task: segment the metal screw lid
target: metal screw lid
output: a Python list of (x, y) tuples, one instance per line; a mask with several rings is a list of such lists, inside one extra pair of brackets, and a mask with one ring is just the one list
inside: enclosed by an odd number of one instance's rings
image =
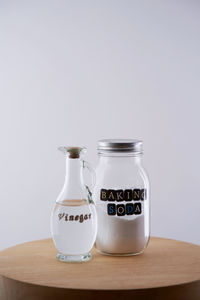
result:
[(131, 139), (103, 139), (98, 141), (98, 148), (97, 148), (99, 153), (104, 152), (131, 152), (138, 153), (138, 154), (143, 152), (143, 143), (141, 140)]

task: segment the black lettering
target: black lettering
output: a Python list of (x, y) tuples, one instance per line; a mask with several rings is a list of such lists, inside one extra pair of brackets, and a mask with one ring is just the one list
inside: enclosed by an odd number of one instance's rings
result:
[(104, 201), (108, 200), (107, 199), (107, 190), (105, 189), (101, 189), (100, 195), (100, 199)]
[(145, 189), (141, 189), (141, 200), (146, 200), (147, 196), (147, 190)]
[(132, 203), (128, 203), (127, 205), (126, 203), (126, 214), (129, 215), (133, 215), (134, 213), (134, 207)]
[(136, 200), (140, 200), (140, 189), (134, 189), (133, 192), (133, 200), (138, 201)]
[(124, 204), (121, 204), (117, 205), (117, 215), (120, 216), (124, 216), (125, 214), (125, 205)]
[(108, 203), (107, 208), (108, 215), (115, 215), (116, 213), (116, 205), (114, 204), (109, 204)]
[(129, 201), (131, 201), (133, 199), (132, 196), (132, 190), (130, 189), (128, 189), (124, 191), (124, 200)]
[(111, 189), (107, 191), (107, 197), (108, 201), (115, 201), (116, 197), (116, 191)]
[(123, 190), (116, 190), (115, 194), (116, 192), (116, 200), (119, 201), (123, 201), (124, 199), (124, 194)]
[(59, 221), (60, 220), (65, 216), (65, 213), (62, 213), (58, 214)]
[(137, 215), (141, 214), (142, 211), (141, 204), (140, 202), (136, 203), (134, 205), (134, 214)]

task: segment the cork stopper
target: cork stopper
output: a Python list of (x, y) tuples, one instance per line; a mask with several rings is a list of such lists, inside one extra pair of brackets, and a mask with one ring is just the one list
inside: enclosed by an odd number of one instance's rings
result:
[(79, 147), (69, 147), (67, 151), (69, 154), (69, 158), (74, 159), (76, 159), (80, 157), (80, 154), (83, 148)]
[(58, 150), (59, 150), (65, 154), (71, 159), (76, 159), (80, 158), (81, 154), (85, 152), (83, 151), (87, 149), (83, 147), (59, 147)]

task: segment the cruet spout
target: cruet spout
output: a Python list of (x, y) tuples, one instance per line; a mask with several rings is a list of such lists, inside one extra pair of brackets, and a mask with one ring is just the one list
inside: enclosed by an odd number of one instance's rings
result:
[(84, 147), (73, 147), (67, 146), (69, 147), (64, 146), (60, 146), (59, 148), (58, 146), (58, 150), (65, 154), (66, 155), (70, 157), (68, 158), (80, 158), (81, 154), (84, 154), (86, 150), (86, 148)]

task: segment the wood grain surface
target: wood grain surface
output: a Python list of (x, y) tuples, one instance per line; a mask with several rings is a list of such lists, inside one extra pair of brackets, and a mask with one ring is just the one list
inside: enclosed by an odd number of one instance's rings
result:
[[(138, 297), (137, 299), (146, 299), (142, 296), (152, 299), (164, 299), (169, 292), (170, 299), (190, 299), (185, 296), (189, 295), (194, 299), (200, 299), (200, 246), (168, 239), (156, 238), (151, 238), (148, 246), (144, 253), (138, 256), (124, 257), (116, 257), (104, 256), (98, 253), (93, 249), (93, 258), (91, 261), (82, 263), (62, 263), (55, 258), (57, 252), (51, 239), (35, 241), (22, 244), (12, 247), (0, 252), (0, 272), (1, 276), (0, 287), (0, 299), (47, 299), (47, 293), (50, 299), (64, 299), (66, 295), (75, 297), (74, 299), (92, 299), (95, 293), (97, 299), (107, 296), (111, 299), (115, 294), (115, 299), (119, 299), (129, 297), (134, 295)], [(35, 293), (35, 298), (27, 294), (31, 292)], [(55, 296), (55, 293), (60, 293), (60, 295)], [(149, 297), (154, 294), (154, 298)], [(16, 295), (13, 297), (12, 292)]]

